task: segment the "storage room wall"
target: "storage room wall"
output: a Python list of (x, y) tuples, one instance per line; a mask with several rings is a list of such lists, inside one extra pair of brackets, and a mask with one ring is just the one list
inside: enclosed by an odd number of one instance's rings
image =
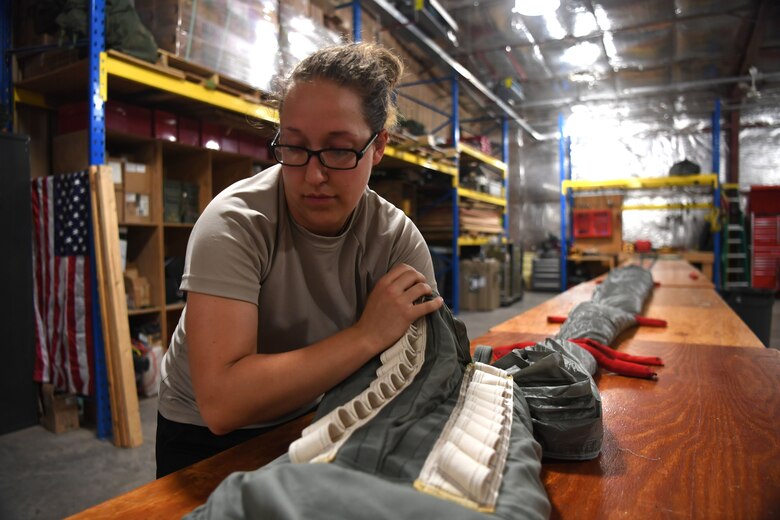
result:
[[(568, 129), (571, 133), (572, 179), (602, 180), (632, 177), (665, 177), (673, 164), (686, 158), (698, 164), (702, 173), (712, 172), (712, 140), (709, 117), (664, 119), (616, 120), (608, 115), (617, 111), (617, 107), (605, 107), (596, 112), (587, 112), (570, 119)], [(560, 236), (558, 139), (552, 134), (548, 140), (536, 141), (525, 134), (513, 137), (514, 141), (520, 143), (516, 160), (510, 160), (510, 236), (530, 246), (537, 244), (550, 234)], [(771, 107), (759, 107), (742, 111), (740, 141), (740, 183), (743, 188), (753, 184), (780, 184), (780, 118)], [(696, 250), (701, 244), (707, 210), (656, 211), (625, 211), (623, 218), (625, 240), (632, 241), (638, 238), (651, 238), (655, 247), (683, 247)], [(707, 201), (712, 199), (679, 191), (674, 193), (643, 194), (626, 200), (626, 204), (657, 204), (665, 202), (688, 202)], [(720, 179), (725, 182), (729, 155), (727, 129), (722, 127), (720, 139)], [(558, 114), (550, 112), (548, 120), (555, 121)], [(728, 121), (724, 111), (723, 126)], [(552, 126), (545, 129), (551, 135)]]

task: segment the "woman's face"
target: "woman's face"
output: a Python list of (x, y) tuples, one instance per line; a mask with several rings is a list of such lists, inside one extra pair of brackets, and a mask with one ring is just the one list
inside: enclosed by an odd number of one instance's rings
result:
[[(322, 165), (317, 156), (312, 156), (306, 165), (297, 167), (282, 165), (282, 171), (286, 200), (290, 212), (297, 223), (315, 234), (335, 236), (339, 233), (357, 205), (366, 187), (372, 167), (381, 160), (388, 134), (383, 130), (352, 170), (332, 170)], [(304, 147), (313, 150), (328, 148), (352, 149), (361, 152), (373, 135), (361, 112), (360, 99), (354, 92), (327, 80), (319, 79), (295, 84), (285, 98), (281, 115), (279, 144)]]

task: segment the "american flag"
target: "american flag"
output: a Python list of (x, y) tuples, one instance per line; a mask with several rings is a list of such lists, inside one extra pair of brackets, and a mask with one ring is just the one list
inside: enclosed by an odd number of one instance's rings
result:
[(92, 286), (93, 282), (89, 253), (91, 240), (89, 221), (91, 214), (89, 176), (87, 171), (39, 178), (32, 180), (34, 300), (36, 335), (36, 361), (33, 380), (43, 383), (51, 383), (59, 390), (90, 396), (93, 389)]

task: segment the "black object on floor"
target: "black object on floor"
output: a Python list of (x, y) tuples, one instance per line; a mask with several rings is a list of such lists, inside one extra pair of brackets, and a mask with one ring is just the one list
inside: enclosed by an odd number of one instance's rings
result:
[(767, 289), (745, 288), (734, 288), (726, 290), (721, 290), (720, 294), (728, 304), (767, 348), (770, 343), (772, 319), (772, 309), (775, 298), (774, 291)]

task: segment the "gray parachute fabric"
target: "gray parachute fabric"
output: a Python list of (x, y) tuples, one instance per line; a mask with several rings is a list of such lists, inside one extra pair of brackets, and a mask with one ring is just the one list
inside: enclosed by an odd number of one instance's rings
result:
[(636, 315), (641, 314), (645, 303), (653, 290), (653, 280), (650, 271), (636, 265), (629, 265), (612, 271), (595, 289), (590, 301), (581, 303), (573, 308), (555, 338), (561, 340), (566, 340), (586, 338), (592, 339), (604, 345), (610, 345), (621, 332), (637, 324)]
[(531, 347), (516, 349), (492, 364), (510, 373), (527, 402), (532, 420), (534, 436), (542, 445), (544, 457), (563, 460), (591, 460), (599, 455), (603, 438), (602, 409), (599, 391), (591, 376), (596, 370), (596, 362), (588, 352), (567, 342), (548, 339)]
[[(512, 385), (511, 423), (508, 433), (508, 446), (493, 514), (465, 507), (456, 502), (414, 489), (415, 482), (456, 406), (465, 372), (470, 367), (469, 342), (462, 324), (455, 320), (448, 309), (443, 307), (425, 318), (427, 322), (423, 364), (410, 384), (394, 396), (371, 420), (354, 431), (338, 450), (330, 463), (293, 463), (288, 453), (258, 471), (233, 473), (214, 491), (207, 502), (189, 515), (191, 519), (214, 518), (319, 518), (349, 519), (380, 518), (466, 518), (545, 519), (550, 515), (550, 505), (540, 477), (542, 449), (531, 433), (533, 426), (526, 400), (518, 385)], [(319, 419), (356, 397), (370, 386), (381, 363), (379, 359), (374, 359), (323, 397), (317, 413)], [(548, 379), (569, 377), (558, 371), (551, 371)]]
[(630, 265), (611, 271), (601, 284), (597, 285), (591, 298), (592, 302), (620, 309), (631, 314), (641, 314), (645, 302), (652, 292), (653, 286), (653, 279), (650, 271), (636, 265)]
[(599, 366), (590, 352), (569, 340), (588, 338), (609, 346), (620, 333), (636, 324), (636, 315), (640, 313), (653, 288), (652, 274), (641, 266), (627, 266), (612, 271), (595, 290), (591, 301), (583, 302), (573, 308), (556, 336), (529, 347), (514, 350), (492, 364), (509, 372), (526, 399), (533, 423), (534, 437), (542, 444), (544, 457), (567, 460), (585, 460), (597, 457), (601, 449), (603, 434), (601, 399), (596, 385), (592, 378)]
[(580, 303), (573, 308), (555, 338), (559, 340), (567, 340), (583, 338), (593, 339), (605, 345), (610, 345), (620, 333), (636, 324), (635, 315), (615, 307), (590, 301)]

